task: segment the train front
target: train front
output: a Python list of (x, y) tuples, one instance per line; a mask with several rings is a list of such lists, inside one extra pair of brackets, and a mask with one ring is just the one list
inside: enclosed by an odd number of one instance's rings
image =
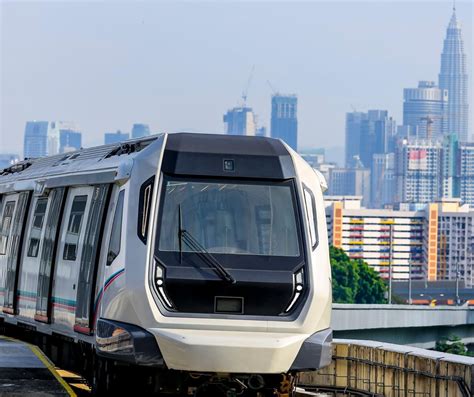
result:
[(321, 368), (330, 363), (332, 332), (330, 328), (331, 299), (331, 277), (325, 216), (320, 179), (312, 168), (281, 141), (269, 138), (196, 134), (168, 134), (165, 139), (160, 172), (156, 179), (149, 251), (148, 284), (145, 289), (152, 315), (139, 313), (144, 328), (155, 337), (167, 369), (191, 372), (191, 379), (200, 379), (199, 383), (223, 382), (223, 377), (237, 388), (274, 392), (283, 385), (291, 385), (297, 371)]

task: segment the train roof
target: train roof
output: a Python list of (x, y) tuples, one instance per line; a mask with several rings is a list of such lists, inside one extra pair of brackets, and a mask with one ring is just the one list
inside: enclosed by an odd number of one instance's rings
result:
[[(169, 174), (177, 175), (246, 178), (259, 178), (281, 180), (295, 177), (295, 169), (289, 150), (281, 140), (268, 137), (187, 133), (169, 134), (167, 140), (163, 160), (162, 171)], [(231, 170), (224, 168), (224, 162), (231, 162)]]
[[(177, 133), (168, 135), (163, 162), (163, 170), (171, 174), (222, 176), (229, 176), (227, 171), (223, 170), (221, 157), (231, 158), (235, 165), (232, 177), (256, 177), (272, 179), (285, 179), (294, 177), (295, 171), (288, 148), (279, 140), (265, 137), (231, 136), (227, 135), (196, 133)], [(128, 177), (134, 159), (140, 156), (141, 151), (150, 146), (165, 134), (161, 134), (139, 139), (134, 139), (112, 144), (104, 145), (36, 159), (26, 159), (0, 171), (0, 193), (27, 190), (35, 190), (40, 192), (45, 188), (74, 185), (109, 183)]]
[(126, 161), (134, 158), (141, 151), (159, 138), (161, 134), (139, 139), (134, 139), (122, 142), (93, 147), (56, 155), (32, 159), (26, 159), (0, 171), (0, 193), (11, 191), (35, 189), (33, 181), (56, 180), (55, 186), (59, 186), (64, 183), (64, 179), (76, 175), (83, 175), (83, 183), (99, 183), (115, 177), (118, 168)]

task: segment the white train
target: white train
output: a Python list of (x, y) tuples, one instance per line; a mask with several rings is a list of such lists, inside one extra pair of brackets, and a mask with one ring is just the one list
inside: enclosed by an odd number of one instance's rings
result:
[(161, 135), (18, 163), (0, 175), (1, 212), (0, 245), (0, 307), (5, 329), (32, 336), (55, 359), (76, 363), (90, 377), (94, 392), (102, 394), (145, 383), (148, 391), (179, 392), (185, 395), (276, 395), (287, 396), (298, 372), (323, 367), (331, 361), (331, 276), (323, 199), (324, 179), (283, 142), (269, 138), (178, 133)]

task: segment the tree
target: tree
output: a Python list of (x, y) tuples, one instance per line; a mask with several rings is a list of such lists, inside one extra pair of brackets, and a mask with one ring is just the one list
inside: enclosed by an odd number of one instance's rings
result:
[(330, 255), (332, 270), (333, 298), (334, 302), (339, 303), (385, 303), (385, 295), (387, 288), (380, 276), (362, 260), (356, 260), (349, 258), (343, 250), (330, 246)]
[(441, 339), (441, 340), (436, 342), (435, 349), (437, 351), (466, 356), (470, 356), (472, 355), (468, 350), (464, 343), (462, 342), (461, 338), (455, 335), (451, 335), (446, 338)]

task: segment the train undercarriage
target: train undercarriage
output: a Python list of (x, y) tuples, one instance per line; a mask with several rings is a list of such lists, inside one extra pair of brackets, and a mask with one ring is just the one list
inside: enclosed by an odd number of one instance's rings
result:
[(84, 377), (91, 388), (91, 395), (104, 397), (115, 395), (166, 396), (180, 397), (185, 396), (203, 397), (207, 396), (226, 397), (288, 397), (293, 396), (297, 378), (297, 373), (260, 375), (256, 374), (200, 373), (177, 371), (152, 367), (137, 366), (115, 361), (97, 356), (91, 345), (83, 342), (76, 342), (69, 338), (56, 334), (48, 335), (42, 334), (25, 324), (14, 325), (6, 323), (0, 323), (0, 334), (13, 337), (38, 346), (51, 360), (58, 367), (75, 372)]

